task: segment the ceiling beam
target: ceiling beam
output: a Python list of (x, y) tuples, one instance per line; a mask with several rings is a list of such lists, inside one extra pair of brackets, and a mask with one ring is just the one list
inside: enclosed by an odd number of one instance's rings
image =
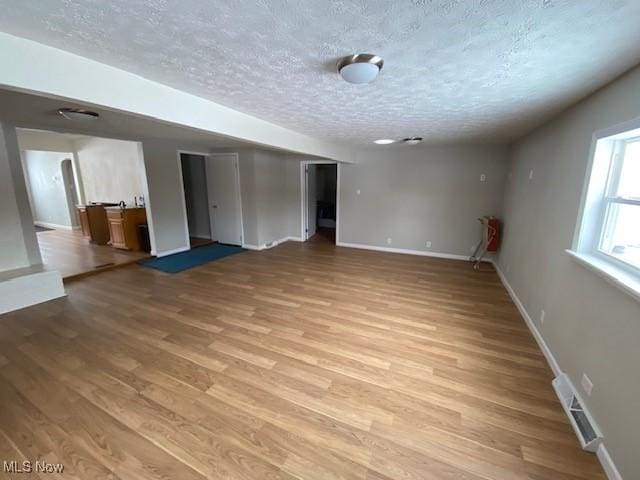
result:
[(349, 147), (307, 136), (210, 101), (101, 63), (52, 47), (0, 32), (0, 65), (5, 65), (0, 71), (0, 86), (14, 90), (73, 101), (206, 131), (262, 146), (278, 148), (298, 153), (323, 157), (343, 162), (353, 162), (353, 153)]

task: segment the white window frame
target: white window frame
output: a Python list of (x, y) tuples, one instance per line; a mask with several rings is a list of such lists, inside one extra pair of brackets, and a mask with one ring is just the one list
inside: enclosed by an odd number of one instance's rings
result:
[(594, 133), (591, 149), (590, 160), (585, 177), (578, 220), (571, 249), (567, 251), (574, 259), (601, 276), (606, 280), (630, 294), (640, 301), (640, 269), (613, 256), (601, 248), (605, 233), (607, 214), (611, 205), (618, 204), (640, 205), (640, 199), (614, 196), (610, 192), (616, 192), (619, 183), (626, 145), (632, 142), (640, 141), (640, 118)]

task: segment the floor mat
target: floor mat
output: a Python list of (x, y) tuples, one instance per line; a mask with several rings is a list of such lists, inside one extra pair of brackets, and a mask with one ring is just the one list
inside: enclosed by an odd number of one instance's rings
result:
[(214, 244), (203, 246), (187, 251), (163, 257), (140, 261), (140, 265), (163, 271), (169, 273), (176, 273), (228, 256), (247, 251), (241, 247), (216, 243)]

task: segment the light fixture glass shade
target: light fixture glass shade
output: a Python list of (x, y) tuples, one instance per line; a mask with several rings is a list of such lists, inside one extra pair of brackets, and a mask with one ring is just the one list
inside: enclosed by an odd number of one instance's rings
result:
[(379, 139), (374, 141), (374, 143), (381, 145), (385, 145), (394, 143), (396, 141), (392, 139)]
[(355, 84), (363, 84), (372, 82), (377, 76), (380, 70), (377, 65), (370, 63), (353, 63), (343, 66), (340, 70), (340, 74), (345, 81)]
[(57, 111), (62, 117), (68, 120), (81, 121), (93, 121), (99, 118), (99, 114), (95, 112), (87, 110), (74, 108), (61, 108)]

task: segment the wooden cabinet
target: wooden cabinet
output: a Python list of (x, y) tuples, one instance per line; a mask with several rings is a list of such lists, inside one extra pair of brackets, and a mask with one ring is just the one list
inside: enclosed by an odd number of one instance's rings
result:
[(90, 228), (88, 215), (86, 206), (79, 206), (78, 209), (78, 214), (80, 222), (81, 229), (83, 237), (90, 240), (91, 238), (91, 232)]
[(130, 208), (110, 207), (106, 209), (108, 225), (110, 233), (112, 246), (116, 248), (137, 251), (141, 251), (141, 241), (138, 230), (138, 225), (142, 224), (146, 224), (146, 213), (144, 208)]
[(110, 236), (107, 224), (107, 219), (104, 205), (98, 204), (93, 205), (84, 205), (78, 206), (78, 210), (83, 236), (94, 243), (101, 245), (106, 245), (109, 241)]

